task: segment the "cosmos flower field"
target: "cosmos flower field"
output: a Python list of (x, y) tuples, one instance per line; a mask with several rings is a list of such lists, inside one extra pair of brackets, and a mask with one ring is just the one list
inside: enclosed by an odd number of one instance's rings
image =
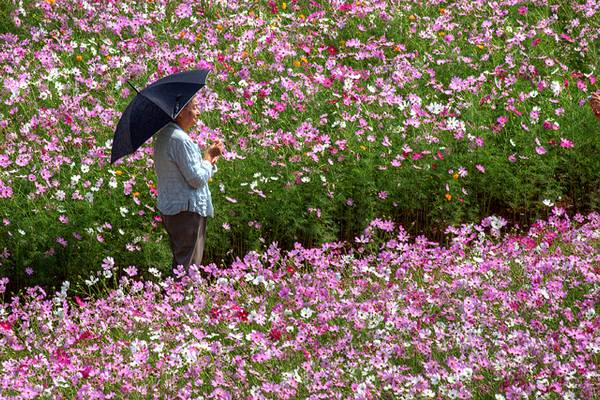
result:
[[(421, 398), (502, 399), (543, 398), (590, 399), (598, 396), (600, 339), (598, 332), (598, 315), (600, 215), (578, 216), (572, 221), (560, 208), (546, 221), (538, 221), (526, 234), (504, 234), (502, 219), (488, 218), (479, 223), (449, 229), (453, 244), (445, 249), (423, 237), (410, 238), (404, 229), (390, 221), (375, 220), (354, 243), (330, 242), (318, 248), (301, 247), (285, 252), (273, 245), (263, 253), (251, 252), (225, 270), (214, 271), (218, 280), (208, 286), (197, 268), (175, 270), (175, 276), (163, 279), (157, 271), (153, 281), (138, 279), (136, 267), (129, 267), (116, 288), (97, 301), (68, 296), (69, 284), (51, 297), (39, 288), (30, 288), (22, 297), (1, 305), (0, 342), (0, 393), (3, 398), (173, 398), (250, 399), (336, 398), (375, 399)], [(108, 259), (102, 265), (102, 282), (116, 277), (115, 261)]]
[[(590, 94), (600, 89), (600, 2), (595, 0), (399, 1), (86, 0), (6, 0), (0, 10), (0, 398), (107, 399), (185, 398), (202, 399), (589, 399), (599, 397), (600, 263), (600, 125), (586, 104)], [(203, 114), (190, 136), (202, 147), (218, 137), (228, 148), (210, 185), (216, 217), (209, 221), (205, 265), (171, 271), (168, 241), (157, 209), (151, 140), (134, 154), (110, 165), (112, 135), (119, 117), (138, 89), (167, 74), (193, 68), (210, 69), (207, 86), (200, 91)]]

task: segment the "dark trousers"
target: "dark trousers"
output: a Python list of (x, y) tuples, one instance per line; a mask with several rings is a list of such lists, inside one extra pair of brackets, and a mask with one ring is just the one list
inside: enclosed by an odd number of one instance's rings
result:
[(199, 266), (202, 260), (206, 236), (206, 225), (207, 217), (201, 216), (200, 214), (188, 211), (183, 211), (175, 215), (162, 215), (163, 224), (169, 236), (173, 257), (172, 268), (182, 265), (186, 268), (193, 264)]

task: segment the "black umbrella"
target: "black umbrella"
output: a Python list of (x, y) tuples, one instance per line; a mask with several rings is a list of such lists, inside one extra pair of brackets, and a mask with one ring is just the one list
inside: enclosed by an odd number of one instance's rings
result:
[(175, 119), (179, 113), (198, 91), (205, 85), (206, 77), (209, 71), (203, 69), (186, 71), (170, 75), (160, 79), (139, 92), (123, 113), (118, 123), (114, 136), (111, 153), (111, 164), (122, 157), (132, 153), (137, 149), (154, 134), (167, 124)]

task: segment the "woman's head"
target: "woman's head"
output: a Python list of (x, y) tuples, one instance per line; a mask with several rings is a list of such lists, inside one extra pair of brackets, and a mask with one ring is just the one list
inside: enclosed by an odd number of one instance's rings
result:
[(186, 105), (180, 112), (175, 119), (175, 122), (183, 129), (187, 131), (195, 125), (198, 119), (200, 112), (198, 96), (194, 96)]

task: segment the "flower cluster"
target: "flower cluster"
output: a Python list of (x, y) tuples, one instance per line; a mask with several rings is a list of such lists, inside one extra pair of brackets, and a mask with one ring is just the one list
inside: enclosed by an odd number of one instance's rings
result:
[[(597, 361), (600, 350), (596, 296), (600, 281), (599, 258), (600, 214), (570, 218), (556, 207), (548, 220), (538, 220), (526, 233), (503, 233), (503, 220), (491, 217), (476, 224), (449, 227), (450, 243), (446, 248), (419, 237), (411, 238), (402, 227), (385, 220), (372, 221), (357, 247), (339, 241), (314, 248), (297, 247), (289, 251), (281, 251), (274, 242), (265, 253), (252, 252), (223, 269), (212, 268), (216, 280), (209, 286), (196, 267), (176, 269), (175, 275), (155, 282), (135, 279), (136, 269), (130, 266), (116, 288), (100, 299), (69, 297), (70, 286), (68, 282), (51, 298), (39, 287), (29, 288), (23, 296), (0, 305), (0, 396), (8, 398), (66, 397), (73, 398), (191, 398), (243, 399), (342, 398), (365, 399), (397, 398), (502, 399), (543, 398), (594, 398), (598, 385)], [(101, 269), (106, 272), (115, 269), (112, 259), (105, 259)]]

